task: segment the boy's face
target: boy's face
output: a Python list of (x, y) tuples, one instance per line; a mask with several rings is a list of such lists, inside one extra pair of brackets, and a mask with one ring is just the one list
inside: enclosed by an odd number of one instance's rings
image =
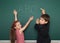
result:
[(41, 17), (39, 22), (41, 23), (39, 24), (47, 24), (48, 22), (44, 20), (45, 19)]

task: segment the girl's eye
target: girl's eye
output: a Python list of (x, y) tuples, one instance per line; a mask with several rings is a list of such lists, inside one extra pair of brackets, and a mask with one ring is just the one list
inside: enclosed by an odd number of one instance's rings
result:
[(18, 25), (19, 27), (19, 24)]
[(19, 25), (18, 24), (18, 26), (19, 26)]

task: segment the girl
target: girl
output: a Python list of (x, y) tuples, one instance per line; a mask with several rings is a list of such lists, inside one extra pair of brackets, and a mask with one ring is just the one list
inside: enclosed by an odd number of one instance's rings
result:
[(29, 19), (25, 26), (23, 27), (22, 28), (21, 24), (17, 19), (17, 11), (15, 9), (14, 12), (13, 11), (15, 18), (15, 20), (12, 25), (10, 35), (11, 43), (15, 43), (15, 39), (16, 39), (16, 43), (24, 43), (24, 32), (23, 32), (27, 27), (32, 20), (33, 20), (33, 16), (29, 18)]
[(38, 34), (37, 43), (50, 43), (51, 41), (49, 35), (49, 28), (50, 22), (50, 18), (48, 14), (45, 14), (45, 10), (41, 8), (42, 12), (42, 14), (39, 20), (38, 18), (36, 21), (35, 28), (38, 32)]

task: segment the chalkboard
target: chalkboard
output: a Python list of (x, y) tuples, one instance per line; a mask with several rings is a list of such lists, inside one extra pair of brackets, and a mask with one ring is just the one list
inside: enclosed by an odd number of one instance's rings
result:
[(60, 7), (59, 3), (60, 5), (60, 0), (0, 0), (0, 40), (9, 40), (9, 35), (12, 23), (13, 23), (14, 19), (13, 11), (15, 8), (18, 12), (18, 18), (22, 25), (24, 26), (25, 24), (28, 20), (30, 16), (34, 16), (34, 20), (32, 21), (28, 27), (24, 32), (25, 40), (36, 40), (37, 38), (37, 32), (34, 28), (35, 22), (38, 17), (39, 19), (41, 15), (41, 11), (40, 8), (44, 8), (46, 10), (46, 14), (47, 12), (50, 16), (51, 17), (50, 20), (51, 24), (50, 22), (50, 28), (49, 33), (52, 40), (60, 40), (60, 23), (59, 25), (60, 21)]

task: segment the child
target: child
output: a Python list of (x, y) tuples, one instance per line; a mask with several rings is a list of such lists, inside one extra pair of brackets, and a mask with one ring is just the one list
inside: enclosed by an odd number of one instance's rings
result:
[(29, 19), (25, 26), (23, 28), (20, 23), (17, 19), (17, 12), (18, 11), (14, 10), (15, 21), (13, 23), (11, 29), (10, 35), (11, 43), (15, 43), (15, 39), (16, 39), (16, 43), (24, 43), (24, 32), (23, 32), (27, 27), (32, 20), (33, 20), (33, 16), (29, 18)]
[(51, 42), (49, 34), (49, 28), (50, 22), (50, 18), (48, 14), (45, 14), (45, 10), (41, 8), (42, 12), (42, 14), (39, 20), (38, 18), (36, 21), (35, 28), (38, 32), (38, 34), (37, 43), (50, 43)]

